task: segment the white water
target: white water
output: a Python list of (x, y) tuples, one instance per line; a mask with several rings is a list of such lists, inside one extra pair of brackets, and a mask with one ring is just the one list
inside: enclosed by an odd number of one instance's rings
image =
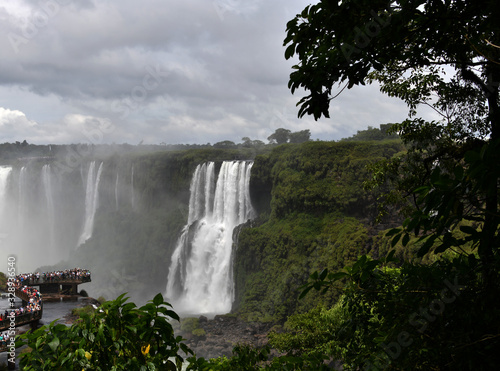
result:
[(0, 169), (0, 248), (3, 247), (3, 242), (7, 237), (9, 233), (8, 228), (5, 228), (6, 222), (8, 215), (6, 215), (6, 211), (7, 197), (6, 198), (8, 181), (12, 170), (12, 167), (1, 166)]
[(251, 205), (249, 193), (249, 182), (252, 163), (237, 161), (223, 163), (215, 183), (215, 168), (213, 162), (197, 166), (191, 182), (188, 222), (184, 228), (176, 246), (169, 271), (166, 295), (177, 312), (185, 314), (218, 314), (230, 312), (234, 296), (234, 287), (232, 273), (232, 257), (233, 231), (236, 226), (254, 217), (254, 211)]
[(115, 188), (115, 202), (116, 210), (120, 209), (119, 208), (119, 192), (118, 194), (119, 188), (119, 176), (118, 171), (116, 175)]
[(50, 253), (54, 250), (55, 242), (54, 244), (55, 226), (55, 218), (54, 203), (52, 189), (51, 169), (49, 164), (45, 164), (42, 169), (42, 183), (44, 188), (44, 192), (46, 201), (46, 214), (48, 223), (49, 243), (48, 249)]
[(78, 242), (78, 246), (79, 246), (89, 239), (92, 235), (93, 231), (94, 221), (95, 214), (98, 206), (98, 193), (99, 183), (102, 171), (103, 164), (102, 161), (98, 169), (97, 174), (95, 174), (95, 161), (92, 161), (89, 166), (89, 169), (87, 175), (86, 191), (85, 206), (85, 216), (83, 229)]
[(135, 209), (135, 199), (134, 182), (134, 166), (132, 166), (131, 173), (131, 203), (132, 209)]
[(18, 195), (19, 193), (18, 208), (18, 221), (19, 229), (24, 228), (25, 224), (25, 215), (27, 211), (27, 200), (26, 200), (28, 193), (26, 174), (26, 168), (24, 165), (20, 170), (19, 174)]

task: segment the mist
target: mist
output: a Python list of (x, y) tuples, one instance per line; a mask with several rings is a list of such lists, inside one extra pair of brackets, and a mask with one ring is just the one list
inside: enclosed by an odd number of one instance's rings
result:
[(217, 160), (217, 172), (223, 161), (236, 159), (245, 160), (255, 157), (255, 148), (223, 149), (167, 150), (160, 146), (100, 145), (37, 146), (17, 144), (8, 151), (1, 144), (0, 181), (0, 257), (6, 263), (8, 256), (15, 255), (17, 273), (40, 272), (79, 267), (92, 271), (92, 282), (81, 286), (91, 297), (112, 299), (125, 292), (135, 302), (145, 302), (161, 291), (165, 295), (172, 256), (188, 220), (191, 179), (197, 166), (207, 161)]
[[(2, 241), (1, 249), (4, 259), (10, 254), (17, 255), (17, 268), (22, 271), (31, 271), (45, 265), (51, 265), (68, 259), (74, 251), (92, 237), (95, 214), (99, 206), (99, 185), (105, 165), (103, 160), (83, 159), (74, 168), (62, 167), (58, 157), (45, 156), (43, 157), (30, 157), (17, 159), (13, 164), (3, 165), (0, 169), (0, 210)], [(121, 182), (113, 184), (114, 201), (126, 206), (126, 199), (131, 199), (130, 178), (127, 173), (128, 169), (119, 169), (123, 173)], [(110, 203), (103, 199), (102, 206), (106, 206)], [(111, 191), (104, 191), (103, 195), (108, 196)]]

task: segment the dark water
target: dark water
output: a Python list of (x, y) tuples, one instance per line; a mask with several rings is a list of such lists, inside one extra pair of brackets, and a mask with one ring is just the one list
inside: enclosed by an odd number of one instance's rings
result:
[[(43, 316), (41, 322), (40, 320), (41, 325), (49, 324), (51, 322), (57, 319), (59, 320), (58, 323), (64, 323), (64, 316), (70, 313), (72, 309), (82, 304), (78, 301), (73, 302), (44, 302), (43, 307)], [(4, 298), (0, 298), (0, 313), (3, 313), (6, 309), (10, 308), (8, 299)], [(0, 364), (7, 364), (8, 353), (0, 353)], [(16, 307), (21, 305), (22, 303), (20, 299), (16, 298), (15, 303)], [(29, 328), (29, 326), (23, 326), (18, 329), (22, 331), (27, 331)], [(16, 352), (16, 359), (18, 362), (18, 355), (20, 352), (19, 348)], [(20, 368), (16, 368), (17, 371)]]

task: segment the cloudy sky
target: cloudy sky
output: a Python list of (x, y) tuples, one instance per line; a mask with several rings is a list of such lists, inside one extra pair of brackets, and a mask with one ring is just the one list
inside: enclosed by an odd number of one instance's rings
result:
[(226, 139), (240, 144), (242, 136), (267, 142), (267, 137), (280, 127), (295, 131), (310, 129), (313, 139), (334, 140), (349, 136), (371, 125), (400, 121), (406, 117), (405, 105), (380, 94), (375, 86), (356, 88), (343, 92), (331, 105), (331, 119), (296, 118), (298, 94), (292, 95), (286, 86), (293, 61), (285, 61), (283, 43), (286, 23), (311, 2), (304, 0), (20, 0), (1, 0), (0, 8), (0, 143), (26, 140), (34, 144), (96, 143), (127, 143), (134, 144), (215, 143)]

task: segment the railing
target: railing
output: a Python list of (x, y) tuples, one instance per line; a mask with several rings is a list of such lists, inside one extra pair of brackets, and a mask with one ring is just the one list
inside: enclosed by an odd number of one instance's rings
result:
[[(0, 321), (0, 332), (6, 331), (12, 327), (17, 327), (25, 325), (41, 319), (43, 314), (43, 306), (41, 310), (40, 310), (29, 313), (25, 313), (20, 315), (13, 316), (9, 316)], [(11, 321), (11, 318), (14, 318), (14, 321)]]
[[(14, 336), (12, 332), (15, 327), (23, 326), (28, 324), (33, 323), (42, 319), (43, 313), (43, 302), (40, 300), (41, 309), (21, 314), (15, 315), (14, 316), (14, 312), (6, 310), (7, 316), (2, 313), (0, 317), (0, 333), (7, 331), (10, 336)], [(14, 294), (19, 298), (25, 302), (30, 302), (30, 294), (23, 291), (17, 288), (15, 288)], [(0, 352), (4, 352), (8, 350), (8, 349), (11, 344), (4, 339), (0, 343)]]
[(53, 283), (62, 284), (79, 284), (89, 282), (91, 282), (91, 276), (85, 276), (78, 278), (60, 278), (56, 277), (50, 278), (46, 278), (40, 277), (39, 279), (31, 278), (23, 280), (20, 284), (22, 286), (26, 285), (27, 286), (36, 286), (42, 284), (49, 284)]
[(30, 301), (30, 297), (29, 293), (27, 293), (17, 288), (15, 288), (15, 296), (16, 296), (21, 299), (25, 302), (29, 302)]

